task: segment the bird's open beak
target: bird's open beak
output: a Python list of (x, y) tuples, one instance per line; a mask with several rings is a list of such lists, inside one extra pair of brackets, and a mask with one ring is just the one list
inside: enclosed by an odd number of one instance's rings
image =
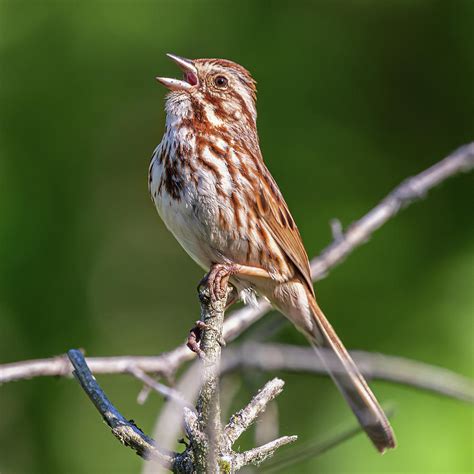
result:
[(171, 90), (176, 91), (183, 90), (189, 90), (198, 85), (199, 81), (196, 67), (194, 65), (193, 61), (185, 58), (168, 53), (167, 56), (175, 62), (180, 68), (184, 72), (183, 79), (184, 80), (180, 80), (172, 78), (156, 77), (156, 79), (166, 87)]

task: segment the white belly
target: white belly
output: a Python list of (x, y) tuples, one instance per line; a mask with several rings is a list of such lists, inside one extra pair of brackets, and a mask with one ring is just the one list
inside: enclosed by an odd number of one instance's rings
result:
[[(167, 227), (185, 250), (199, 266), (208, 271), (213, 264), (235, 264), (259, 266), (258, 257), (262, 249), (254, 227), (250, 236), (242, 232), (248, 222), (249, 217), (243, 210), (243, 204), (239, 214), (240, 228), (236, 225), (235, 212), (232, 201), (231, 177), (222, 171), (218, 183), (216, 176), (204, 167), (194, 166), (191, 176), (190, 167), (183, 166), (179, 174), (179, 199), (173, 197), (172, 192), (166, 190), (164, 185), (169, 169), (165, 169), (164, 160), (160, 162), (160, 147), (158, 147), (151, 162), (149, 172), (149, 190), (158, 212)], [(255, 283), (252, 278), (232, 277), (231, 281), (245, 301), (255, 301), (253, 289)], [(269, 279), (264, 290), (263, 295), (270, 294), (274, 285), (274, 281)], [(251, 246), (249, 238), (252, 238), (255, 245)], [(219, 185), (220, 194), (216, 191)], [(276, 242), (272, 245), (277, 249)]]
[(159, 190), (159, 185), (163, 171), (163, 166), (154, 158), (150, 167), (150, 192), (158, 212), (167, 227), (186, 251), (203, 269), (208, 270), (213, 263), (227, 263), (227, 259), (223, 258), (218, 248), (222, 248), (216, 223), (216, 217), (219, 210), (219, 205), (216, 199), (215, 191), (212, 187), (212, 183), (205, 183), (201, 178), (199, 182), (200, 189), (196, 187), (195, 182), (191, 183), (191, 178), (187, 176), (183, 177), (183, 186), (180, 199), (176, 199), (163, 189)]

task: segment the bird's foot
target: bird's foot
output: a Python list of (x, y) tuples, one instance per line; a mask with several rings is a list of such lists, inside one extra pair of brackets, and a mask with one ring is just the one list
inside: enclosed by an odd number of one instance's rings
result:
[(202, 331), (208, 329), (208, 325), (202, 321), (198, 320), (195, 325), (190, 331), (188, 337), (186, 345), (191, 351), (195, 353), (202, 359), (204, 356), (204, 352), (200, 349), (200, 344), (202, 337)]
[[(238, 272), (239, 266), (232, 264), (216, 264), (211, 267), (209, 272), (201, 281), (198, 287), (198, 292), (202, 285), (208, 286), (212, 303), (224, 298), (227, 293), (228, 284), (230, 276), (231, 276)], [(226, 305), (230, 306), (236, 299), (234, 292), (230, 292)]]

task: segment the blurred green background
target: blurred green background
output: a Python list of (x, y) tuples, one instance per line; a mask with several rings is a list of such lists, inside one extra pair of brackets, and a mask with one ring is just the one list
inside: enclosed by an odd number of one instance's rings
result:
[[(164, 56), (167, 51), (189, 57), (224, 57), (245, 65), (258, 81), (259, 130), (264, 158), (288, 200), (311, 257), (331, 241), (329, 219), (339, 217), (345, 225), (360, 217), (405, 177), (419, 172), (474, 136), (474, 1), (383, 0), (294, 2), (36, 1), (0, 1), (0, 363), (51, 356), (73, 347), (84, 347), (89, 355), (156, 354), (179, 345), (198, 315), (195, 286), (203, 274), (164, 228), (147, 194), (147, 169), (152, 150), (162, 138), (164, 89), (155, 83), (155, 75), (179, 76), (177, 68)], [(414, 358), (473, 376), (474, 248), (473, 175), (464, 175), (447, 182), (382, 228), (370, 241), (316, 286), (320, 302), (347, 346)], [(45, 378), (0, 386), (0, 473), (139, 473), (142, 461), (114, 440), (74, 380)], [(473, 410), (467, 404), (394, 384), (378, 382), (372, 384), (380, 399), (398, 406), (393, 422), (399, 441), (398, 449), (380, 458), (362, 434), (324, 455), (289, 468), (286, 472), (417, 472), (473, 472)], [(283, 373), (288, 385), (278, 401), (282, 434), (299, 434), (301, 442), (326, 438), (352, 422), (350, 413), (328, 378)], [(126, 376), (100, 376), (99, 381), (122, 412), (149, 433), (162, 401), (154, 394), (143, 407), (135, 403), (140, 384)], [(234, 405), (238, 408), (270, 374), (245, 374)], [(305, 344), (293, 328), (287, 326), (275, 339)]]

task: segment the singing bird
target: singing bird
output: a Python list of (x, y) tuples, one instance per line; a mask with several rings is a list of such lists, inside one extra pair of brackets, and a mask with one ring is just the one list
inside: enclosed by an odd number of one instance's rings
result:
[(189, 59), (167, 54), (183, 71), (183, 79), (157, 77), (158, 81), (170, 90), (166, 98), (166, 128), (161, 142), (154, 151), (149, 170), (149, 191), (159, 214), (167, 227), (186, 251), (208, 274), (208, 281), (213, 297), (220, 297), (230, 283), (245, 302), (252, 300), (255, 294), (263, 296), (304, 334), (322, 358), (334, 381), (374, 445), (381, 452), (395, 446), (395, 438), (386, 416), (360, 372), (316, 302), (307, 254), (295, 222), (275, 181), (263, 161), (256, 125), (256, 83), (245, 68), (231, 61), (222, 59)]

